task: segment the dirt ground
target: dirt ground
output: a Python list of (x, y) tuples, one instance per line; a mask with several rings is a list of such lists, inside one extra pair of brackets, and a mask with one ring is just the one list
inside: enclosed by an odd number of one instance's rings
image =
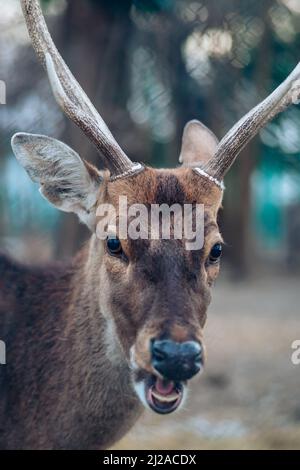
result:
[(201, 377), (191, 384), (189, 397), (183, 409), (173, 415), (162, 417), (147, 411), (127, 436), (114, 447), (118, 449), (294, 449), (300, 449), (300, 366), (293, 365), (291, 361), (291, 343), (296, 339), (300, 339), (300, 285), (299, 278), (279, 278), (273, 275), (258, 280), (245, 283), (233, 283), (223, 279), (214, 288), (213, 302), (210, 308), (206, 330), (206, 343), (208, 354), (206, 370)]

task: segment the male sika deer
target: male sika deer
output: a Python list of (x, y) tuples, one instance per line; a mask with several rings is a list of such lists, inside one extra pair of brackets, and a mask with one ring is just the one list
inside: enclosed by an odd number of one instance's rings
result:
[[(63, 110), (85, 133), (96, 146), (106, 167), (106, 171), (99, 171), (64, 144), (50, 137), (19, 133), (12, 138), (12, 147), (18, 160), (34, 181), (39, 183), (41, 194), (62, 211), (75, 212), (90, 229), (92, 234), (89, 242), (68, 266), (54, 265), (50, 267), (29, 268), (0, 256), (0, 338), (6, 342), (6, 364), (0, 368), (0, 448), (103, 448), (110, 446), (129, 430), (142, 411), (142, 404), (160, 414), (170, 413), (182, 405), (188, 381), (202, 369), (204, 361), (203, 330), (210, 298), (210, 289), (218, 273), (223, 241), (217, 225), (217, 215), (222, 201), (224, 176), (242, 148), (266, 123), (300, 96), (300, 64), (272, 94), (237, 123), (219, 144), (215, 136), (197, 120), (188, 123), (184, 131), (180, 160), (183, 166), (175, 169), (156, 170), (131, 162), (116, 142), (103, 121), (68, 69), (51, 40), (37, 0), (21, 0), (28, 29), (36, 53), (46, 68), (55, 98)], [(116, 228), (105, 241), (96, 236), (97, 208), (103, 203), (119, 212), (119, 195), (126, 196), (129, 204), (140, 203), (149, 207), (153, 204), (204, 204), (204, 246), (200, 249), (188, 252), (183, 239), (118, 239)]]

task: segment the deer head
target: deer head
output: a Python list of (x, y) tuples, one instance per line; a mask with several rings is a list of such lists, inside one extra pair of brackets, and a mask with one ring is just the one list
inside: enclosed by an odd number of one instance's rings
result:
[[(144, 404), (160, 414), (170, 413), (179, 407), (185, 395), (186, 383), (202, 369), (205, 359), (203, 329), (211, 296), (210, 289), (218, 274), (222, 249), (222, 239), (217, 222), (217, 215), (222, 201), (224, 176), (244, 146), (268, 121), (300, 97), (300, 64), (274, 92), (239, 121), (219, 143), (213, 133), (198, 121), (190, 121), (184, 129), (180, 158), (181, 166), (175, 169), (155, 170), (131, 161), (122, 150), (60, 56), (49, 34), (37, 0), (21, 0), (30, 36), (36, 52), (46, 69), (55, 98), (67, 116), (79, 126), (98, 149), (106, 170), (101, 172), (81, 158), (77, 153), (61, 142), (45, 136), (20, 133), (13, 136), (12, 145), (15, 155), (33, 180), (39, 183), (41, 194), (62, 211), (74, 211), (92, 232), (86, 264), (86, 273), (90, 292), (98, 306), (95, 312), (100, 311), (110, 328), (110, 334), (121, 346), (123, 356), (131, 368), (131, 376), (136, 392)], [(121, 217), (119, 196), (127, 197), (128, 206), (142, 203), (147, 210), (154, 205), (204, 205), (203, 229), (205, 242), (199, 249), (186, 250), (186, 239), (168, 238), (121, 239), (119, 232)], [(100, 217), (96, 210), (103, 205), (107, 208), (106, 215), (107, 236), (104, 240), (97, 236), (97, 227)], [(170, 217), (170, 235), (175, 234), (174, 218)]]

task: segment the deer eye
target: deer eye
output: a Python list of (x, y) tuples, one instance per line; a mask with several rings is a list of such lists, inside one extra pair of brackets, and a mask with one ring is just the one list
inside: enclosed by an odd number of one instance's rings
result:
[(216, 243), (212, 248), (209, 257), (209, 262), (213, 264), (218, 262), (222, 254), (222, 244), (220, 243)]
[(107, 248), (110, 254), (114, 255), (118, 255), (122, 254), (122, 246), (120, 240), (115, 236), (111, 236), (107, 238), (106, 242)]

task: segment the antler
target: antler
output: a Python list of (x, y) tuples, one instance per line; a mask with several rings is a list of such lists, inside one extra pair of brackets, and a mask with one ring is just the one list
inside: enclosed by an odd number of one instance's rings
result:
[(38, 0), (21, 0), (21, 3), (29, 34), (36, 53), (47, 71), (52, 90), (57, 102), (68, 117), (76, 124), (80, 127), (87, 136), (96, 146), (104, 160), (105, 166), (111, 171), (112, 177), (118, 177), (132, 174), (138, 171), (142, 168), (142, 164), (134, 164), (126, 155), (116, 141), (103, 120), (81, 87), (72, 74), (59, 53), (53, 41), (46, 25), (40, 5)]
[(222, 180), (240, 152), (246, 145), (259, 131), (263, 127), (278, 114), (284, 110), (293, 103), (296, 104), (300, 99), (300, 61), (298, 64), (286, 79), (267, 98), (255, 107), (236, 123), (223, 138), (219, 143), (213, 158), (202, 168), (212, 177)]

